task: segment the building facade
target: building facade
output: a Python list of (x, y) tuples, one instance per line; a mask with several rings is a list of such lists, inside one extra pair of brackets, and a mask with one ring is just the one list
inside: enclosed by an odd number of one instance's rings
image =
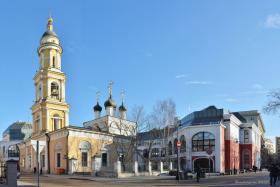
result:
[[(73, 126), (69, 125), (69, 107), (65, 97), (65, 87), (66, 77), (62, 69), (62, 60), (61, 62), (62, 49), (59, 38), (53, 30), (53, 20), (49, 17), (47, 25), (47, 31), (42, 35), (38, 50), (39, 62), (40, 66), (34, 77), (35, 87), (35, 101), (32, 107), (32, 114), (33, 120), (31, 137), (19, 145), (20, 153), (20, 167), (22, 172), (32, 172), (35, 170), (39, 170), (43, 173), (64, 173), (68, 174), (79, 173), (95, 174), (104, 175), (109, 174), (114, 175), (114, 167), (116, 162), (120, 161), (124, 162), (132, 159), (133, 153), (131, 145), (136, 134), (136, 124), (126, 119), (126, 108), (123, 101), (118, 109), (113, 99), (112, 92), (112, 84), (109, 85), (109, 99), (104, 103), (105, 113), (102, 117), (102, 109), (98, 101), (94, 108), (94, 119), (84, 123), (82, 127)], [(37, 159), (36, 144), (39, 140), (39, 156)], [(117, 109), (119, 113), (118, 117), (116, 113)]]
[(275, 143), (276, 149), (276, 153), (275, 151), (276, 155), (276, 162), (279, 163), (280, 163), (280, 137), (276, 137)]
[[(164, 165), (169, 165), (169, 170), (180, 168), (182, 170), (194, 171), (198, 165), (204, 172), (232, 173), (239, 170), (246, 169), (250, 169), (254, 166), (261, 167), (261, 142), (264, 132), (264, 124), (258, 111), (251, 111), (231, 112), (224, 109), (219, 109), (214, 106), (210, 106), (200, 111), (196, 111), (182, 118), (177, 126), (171, 134), (164, 139), (162, 138), (157, 138), (162, 142), (166, 142), (166, 144), (156, 144), (158, 150), (166, 150), (164, 156), (160, 153), (161, 157), (156, 165), (161, 165), (160, 162)], [(137, 149), (144, 149), (140, 145)], [(178, 141), (180, 146), (177, 146)]]
[(194, 170), (198, 166), (208, 172), (231, 173), (235, 170), (245, 169), (249, 169), (256, 165), (259, 169), (261, 161), (260, 155), (261, 143), (261, 138), (264, 132), (264, 126), (260, 114), (256, 111), (229, 112), (224, 109), (218, 109), (214, 106), (210, 106), (203, 110), (194, 112), (182, 119), (178, 134), (174, 133), (169, 142), (173, 149), (173, 155), (169, 155), (173, 157), (177, 150), (175, 142), (185, 139), (186, 144), (178, 150), (180, 159), (180, 163), (184, 165), (179, 168), (186, 168), (190, 170)]
[(25, 122), (21, 122), (17, 121), (9, 126), (3, 133), (2, 139), (0, 142), (0, 156), (1, 162), (5, 162), (12, 159), (18, 161), (19, 159), (19, 151), (18, 144), (30, 137), (32, 132), (32, 125), (29, 123)]
[(274, 145), (271, 139), (265, 138), (264, 141), (264, 147), (261, 153), (262, 155), (262, 167), (264, 167), (269, 168), (271, 164), (275, 162), (275, 150)]
[(265, 148), (266, 148), (268, 153), (270, 154), (274, 154), (275, 152), (274, 144), (273, 143), (271, 139), (267, 138), (265, 138)]

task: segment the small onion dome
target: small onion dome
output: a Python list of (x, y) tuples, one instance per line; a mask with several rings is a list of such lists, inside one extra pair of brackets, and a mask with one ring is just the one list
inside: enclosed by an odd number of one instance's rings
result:
[(123, 103), (122, 104), (119, 108), (119, 111), (123, 111), (123, 112), (127, 111), (127, 110)]
[(111, 96), (110, 96), (107, 101), (106, 100), (104, 104), (105, 108), (110, 107), (116, 108), (116, 105), (114, 101)]
[(57, 37), (56, 33), (53, 31), (48, 30), (45, 32), (44, 33), (42, 36), (42, 38), (48, 36), (50, 36)]
[(100, 103), (98, 101), (97, 103), (94, 107), (94, 109), (93, 107), (94, 111), (98, 111), (101, 112), (102, 111), (102, 107), (98, 104)]

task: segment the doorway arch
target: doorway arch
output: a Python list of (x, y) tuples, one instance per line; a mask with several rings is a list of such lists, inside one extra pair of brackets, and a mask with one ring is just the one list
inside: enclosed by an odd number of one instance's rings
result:
[[(200, 158), (195, 158), (193, 161), (193, 170), (199, 166), (202, 171), (205, 172), (214, 172), (214, 162), (213, 158), (209, 157), (198, 157)], [(209, 165), (210, 163), (210, 167)]]

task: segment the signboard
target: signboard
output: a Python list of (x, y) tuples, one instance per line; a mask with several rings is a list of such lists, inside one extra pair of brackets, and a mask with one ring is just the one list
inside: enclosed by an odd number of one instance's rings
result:
[(177, 141), (177, 146), (178, 148), (181, 147), (181, 142), (179, 141)]
[[(44, 141), (38, 141), (39, 145), (39, 154), (41, 152), (46, 144), (46, 142)], [(36, 152), (37, 152), (37, 140), (31, 140), (32, 147), (33, 147)]]

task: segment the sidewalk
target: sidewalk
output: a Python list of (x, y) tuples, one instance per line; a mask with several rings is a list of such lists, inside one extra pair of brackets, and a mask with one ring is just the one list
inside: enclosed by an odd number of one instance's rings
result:
[(99, 182), (108, 181), (135, 181), (140, 180), (138, 181), (147, 180), (175, 180), (175, 177), (173, 176), (135, 176), (124, 178), (117, 178), (101, 177), (91, 176), (73, 175), (55, 175), (50, 174), (46, 175), (43, 175), (43, 176), (55, 178), (64, 178), (68, 179), (83, 180), (87, 180)]
[[(102, 177), (77, 175), (61, 175), (49, 174), (45, 174), (47, 175), (43, 175), (43, 176), (55, 178), (62, 178), (80, 180), (87, 180), (99, 182), (108, 181), (128, 181), (155, 180), (160, 180), (175, 181), (175, 177), (173, 176), (166, 175), (156, 176), (135, 176), (124, 178), (116, 178)], [(270, 173), (266, 172), (257, 172), (256, 174), (252, 172), (250, 173), (243, 173), (235, 175), (224, 175), (212, 176), (208, 176), (205, 178), (203, 179), (210, 179), (219, 178), (232, 177), (249, 176), (260, 175), (258, 174), (267, 175)]]

